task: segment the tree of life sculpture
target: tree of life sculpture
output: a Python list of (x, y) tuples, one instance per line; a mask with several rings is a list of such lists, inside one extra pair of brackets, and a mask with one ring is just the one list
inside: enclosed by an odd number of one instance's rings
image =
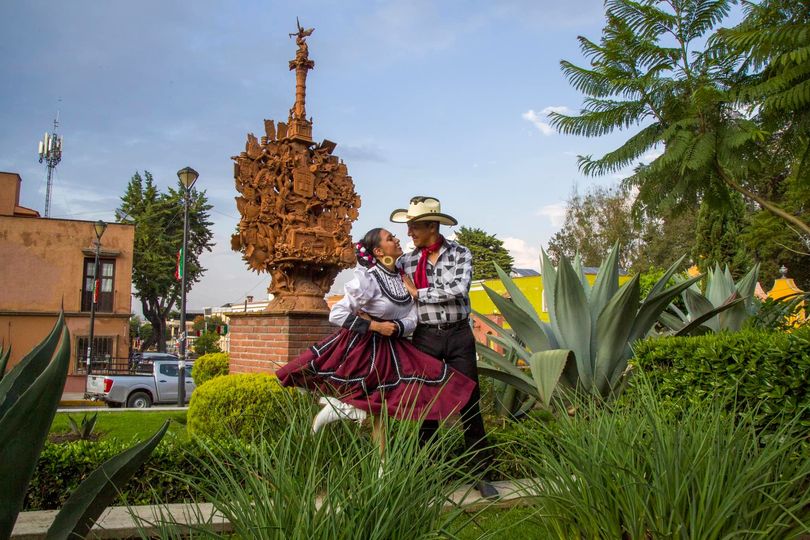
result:
[(296, 98), (287, 123), (264, 120), (265, 134), (260, 141), (250, 132), (247, 136), (245, 151), (234, 157), (235, 186), (240, 195), (235, 198), (241, 217), (237, 233), (231, 237), (232, 250), (241, 251), (248, 266), (258, 272), (267, 272), (272, 276), (268, 290), (274, 297), (267, 309), (280, 312), (301, 312), (324, 311), (328, 309), (324, 298), (339, 271), (354, 264), (355, 258), (350, 234), (353, 221), (357, 219), (361, 202), (345, 164), (333, 152), (337, 144), (327, 140), (317, 145), (312, 141), (312, 119), (306, 120), (305, 97), (307, 71), (314, 68), (314, 62), (309, 59), (306, 37), (312, 34), (315, 28), (305, 29), (299, 24), (295, 36), (298, 47), (295, 58), (289, 62), (290, 70), (296, 70)]

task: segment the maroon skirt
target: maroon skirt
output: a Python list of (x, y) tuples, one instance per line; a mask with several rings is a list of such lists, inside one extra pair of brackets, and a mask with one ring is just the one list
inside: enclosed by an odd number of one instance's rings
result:
[(468, 402), (475, 387), (474, 381), (448, 366), (443, 362), (418, 350), (406, 339), (389, 337), (373, 332), (361, 334), (346, 329), (342, 329), (315, 345), (276, 372), (281, 385), (302, 387), (336, 397), (343, 402), (373, 414), (379, 414), (384, 407), (388, 414), (399, 419), (440, 420), (457, 413)]

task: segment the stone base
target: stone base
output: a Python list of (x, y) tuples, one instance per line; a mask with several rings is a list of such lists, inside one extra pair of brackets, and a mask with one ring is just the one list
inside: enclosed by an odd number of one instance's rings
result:
[(328, 322), (328, 311), (312, 311), (314, 312), (244, 313), (235, 313), (230, 315), (229, 331), (230, 335), (230, 373), (250, 373), (263, 372), (272, 373), (299, 355), (312, 345), (335, 332), (337, 328)]

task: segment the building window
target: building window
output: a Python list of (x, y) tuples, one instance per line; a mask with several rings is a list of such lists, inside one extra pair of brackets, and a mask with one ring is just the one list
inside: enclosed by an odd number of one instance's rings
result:
[[(113, 308), (115, 261), (114, 259), (99, 259), (99, 283), (96, 308), (96, 312), (112, 312)], [(91, 306), (93, 299), (93, 294), (94, 258), (87, 257), (84, 261), (84, 275), (83, 282), (81, 311), (86, 312), (91, 311)]]
[[(93, 360), (91, 369), (105, 368), (109, 368), (114, 361), (114, 336), (94, 336), (93, 341)], [(76, 339), (76, 368), (75, 372), (84, 372), (86, 368), (87, 355), (88, 351), (89, 336), (78, 336)]]

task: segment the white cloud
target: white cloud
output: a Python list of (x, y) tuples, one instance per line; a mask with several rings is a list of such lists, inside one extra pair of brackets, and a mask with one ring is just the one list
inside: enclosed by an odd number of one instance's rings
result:
[(513, 257), (515, 262), (514, 266), (517, 268), (531, 268), (539, 271), (540, 267), (540, 248), (532, 246), (522, 239), (511, 237), (502, 238), (504, 246), (510, 253)]
[(564, 114), (571, 112), (569, 108), (565, 106), (547, 106), (538, 113), (532, 109), (522, 114), (522, 118), (530, 122), (543, 134), (547, 136), (554, 134), (555, 132), (554, 128), (546, 121), (548, 119), (548, 115), (553, 112)]
[(557, 227), (562, 226), (565, 220), (566, 208), (566, 203), (562, 201), (555, 203), (546, 205), (539, 209), (536, 214), (548, 218), (552, 226)]
[(651, 150), (640, 158), (640, 162), (648, 164), (655, 160), (663, 154), (663, 150), (656, 147)]

